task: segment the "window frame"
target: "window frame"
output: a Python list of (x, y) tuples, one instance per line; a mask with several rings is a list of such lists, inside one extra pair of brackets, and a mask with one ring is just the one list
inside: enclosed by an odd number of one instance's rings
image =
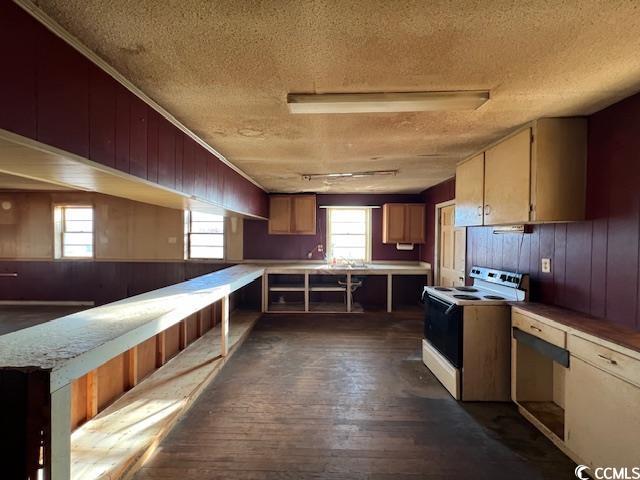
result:
[[(225, 262), (227, 257), (227, 223), (226, 219), (223, 215), (213, 214), (222, 217), (222, 233), (214, 233), (210, 234), (204, 233), (196, 233), (192, 232), (193, 216), (193, 212), (189, 210), (185, 210), (185, 239), (184, 243), (185, 247), (185, 259), (189, 261), (202, 262)], [(222, 257), (195, 257), (191, 255), (192, 247), (192, 241), (191, 239), (192, 235), (222, 235)], [(209, 213), (207, 212), (198, 212), (201, 213)]]
[[(326, 207), (326, 251), (327, 259), (329, 260), (333, 259), (332, 234), (331, 212), (338, 210), (362, 210), (365, 214), (365, 257), (362, 261), (369, 264), (372, 260), (372, 212), (370, 207), (354, 206), (340, 206), (338, 207)], [(344, 259), (347, 260), (359, 260), (361, 259)]]
[[(54, 231), (54, 260), (91, 261), (96, 259), (96, 234), (95, 207), (91, 204), (73, 204), (64, 203), (53, 205)], [(80, 256), (64, 255), (65, 245), (64, 239), (65, 233), (91, 233), (91, 255), (87, 256)], [(75, 209), (79, 208), (91, 210), (92, 216), (92, 228), (91, 232), (66, 232), (66, 213), (67, 209)], [(61, 212), (58, 218), (57, 211)]]

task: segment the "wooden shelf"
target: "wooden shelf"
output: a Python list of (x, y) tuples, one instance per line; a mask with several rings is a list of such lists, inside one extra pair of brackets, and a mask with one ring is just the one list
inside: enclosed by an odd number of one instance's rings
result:
[(269, 287), (269, 291), (276, 292), (298, 292), (296, 291), (305, 292), (305, 285), (289, 284), (277, 284)]
[(317, 292), (345, 292), (346, 290), (346, 286), (323, 284), (319, 284), (317, 285), (313, 285), (310, 287), (310, 291)]

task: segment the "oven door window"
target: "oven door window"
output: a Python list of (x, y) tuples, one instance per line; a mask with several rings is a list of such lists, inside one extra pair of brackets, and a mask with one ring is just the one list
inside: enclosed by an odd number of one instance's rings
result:
[(428, 296), (425, 308), (425, 337), (431, 344), (435, 348), (456, 368), (462, 368), (463, 309), (459, 307), (443, 301), (435, 297)]

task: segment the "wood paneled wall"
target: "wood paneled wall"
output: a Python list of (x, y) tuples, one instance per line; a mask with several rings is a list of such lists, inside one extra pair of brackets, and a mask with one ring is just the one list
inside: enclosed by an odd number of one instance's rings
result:
[(425, 204), (426, 215), (425, 234), (425, 243), (421, 245), (420, 256), (421, 260), (429, 263), (433, 266), (434, 262), (435, 236), (435, 209), (437, 204), (454, 199), (455, 197), (455, 177), (423, 191), (420, 195)]
[(53, 259), (54, 232), (53, 223), (53, 208), (55, 204), (94, 205), (95, 260), (184, 260), (184, 223), (182, 211), (132, 201), (100, 194), (80, 192), (24, 192), (4, 193), (0, 192), (0, 202), (7, 201), (13, 206), (8, 210), (0, 209), (0, 259), (15, 259), (48, 260)]
[[(268, 222), (253, 220), (244, 220), (244, 259), (265, 259), (308, 260), (307, 253), (314, 250), (312, 258), (316, 260), (324, 259), (324, 253), (318, 253), (315, 247), (320, 244), (326, 247), (326, 210), (319, 207), (324, 206), (380, 206), (386, 203), (417, 203), (421, 201), (420, 195), (357, 194), (318, 194), (317, 199), (317, 223), (315, 235), (268, 235)], [(419, 257), (419, 246), (410, 251), (403, 251), (397, 250), (395, 244), (382, 244), (382, 209), (372, 209), (372, 259), (380, 261), (391, 260), (417, 261)]]
[(0, 261), (0, 273), (17, 273), (18, 277), (0, 277), (0, 300), (94, 301), (98, 306), (142, 293), (174, 284), (231, 266), (227, 264), (185, 261), (169, 262), (53, 261)]
[[(532, 276), (532, 299), (573, 309), (640, 330), (640, 113), (640, 95), (635, 95), (590, 116), (588, 144), (588, 184), (587, 191), (588, 221), (576, 223), (534, 226), (531, 234), (522, 237), (518, 235), (492, 235), (490, 228), (482, 227), (468, 229), (467, 269), (473, 264), (526, 272)], [(540, 273), (540, 258), (551, 258), (552, 273)]]
[(267, 194), (170, 123), (157, 112), (10, 0), (0, 1), (0, 57), (3, 63), (3, 72), (0, 78), (0, 128), (22, 135), (73, 153), (148, 181), (208, 200), (232, 211), (265, 217), (269, 216)]

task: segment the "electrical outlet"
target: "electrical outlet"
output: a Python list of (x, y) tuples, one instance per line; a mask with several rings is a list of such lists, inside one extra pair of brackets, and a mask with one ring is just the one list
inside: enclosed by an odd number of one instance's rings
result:
[(551, 259), (549, 258), (542, 258), (541, 261), (541, 267), (542, 273), (551, 273)]
[(319, 244), (317, 247), (317, 249), (318, 253), (322, 253), (323, 251), (323, 245)]
[(175, 237), (168, 237), (168, 243), (171, 244), (176, 244), (177, 242), (177, 238)]

